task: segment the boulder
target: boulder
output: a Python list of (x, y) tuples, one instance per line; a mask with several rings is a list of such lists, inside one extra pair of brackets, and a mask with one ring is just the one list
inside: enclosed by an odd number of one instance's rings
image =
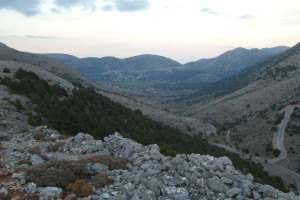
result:
[(44, 163), (44, 161), (41, 157), (37, 155), (32, 155), (34, 156), (31, 156), (30, 160), (33, 166), (39, 165)]
[(226, 192), (226, 193), (230, 198), (235, 196), (241, 192), (241, 189), (239, 188), (231, 188), (231, 189)]
[(207, 184), (212, 191), (220, 193), (225, 192), (230, 189), (229, 188), (226, 184), (223, 183), (219, 177), (215, 176), (212, 178), (208, 178), (206, 182), (207, 182)]

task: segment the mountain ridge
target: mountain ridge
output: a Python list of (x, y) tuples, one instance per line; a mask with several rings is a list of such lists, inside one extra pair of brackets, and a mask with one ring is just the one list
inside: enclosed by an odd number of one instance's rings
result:
[[(191, 93), (211, 83), (233, 75), (259, 61), (259, 60), (279, 52), (285, 51), (288, 47), (279, 47), (259, 49), (251, 49), (239, 48), (226, 52), (215, 58), (207, 59), (201, 59), (192, 63), (183, 64), (168, 58), (161, 56), (148, 54), (140, 55), (122, 59), (114, 57), (106, 57), (98, 58), (94, 57), (82, 58), (78, 58), (70, 55), (62, 54), (35, 54), (48, 57), (55, 59), (68, 65), (82, 73), (91, 79), (107, 86), (111, 87), (118, 93), (137, 98), (142, 98), (145, 102), (152, 98), (151, 102), (160, 101), (168, 101), (170, 97), (184, 94)], [(166, 92), (168, 97), (163, 97)], [(146, 91), (147, 95), (141, 94)]]

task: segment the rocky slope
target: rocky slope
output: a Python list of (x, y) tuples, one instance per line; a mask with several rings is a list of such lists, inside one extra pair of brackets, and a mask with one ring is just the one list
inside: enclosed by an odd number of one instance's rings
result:
[[(58, 132), (42, 127), (35, 127), (18, 134), (11, 134), (1, 133), (2, 140), (0, 153), (1, 157), (0, 179), (2, 180), (0, 194), (4, 197), (12, 197), (16, 199), (50, 199), (54, 198), (75, 199), (80, 199), (85, 196), (89, 199), (111, 199), (122, 200), (132, 199), (136, 200), (141, 199), (174, 199), (178, 200), (199, 199), (284, 199), (296, 200), (300, 198), (292, 193), (283, 193), (270, 186), (254, 183), (251, 174), (244, 175), (234, 169), (231, 161), (227, 157), (216, 158), (206, 155), (193, 154), (187, 155), (178, 155), (174, 158), (162, 156), (157, 145), (143, 146), (131, 140), (123, 138), (117, 133), (106, 138), (102, 141), (93, 139), (90, 135), (81, 133), (67, 139), (63, 139)], [(86, 160), (87, 175), (85, 184), (92, 188), (88, 193), (81, 193), (76, 190), (71, 190), (68, 194), (64, 191), (69, 189), (56, 187), (44, 181), (43, 187), (39, 185), (42, 180), (37, 179), (38, 183), (30, 182), (28, 167), (33, 171), (51, 164), (55, 160), (69, 160), (75, 163)], [(111, 169), (110, 164), (101, 164), (103, 160), (94, 163), (92, 158), (96, 158), (127, 158), (128, 162), (125, 169)], [(109, 179), (109, 184), (99, 185), (93, 181), (101, 174)], [(61, 145), (55, 150), (50, 148), (57, 144)], [(45, 137), (37, 139), (38, 134)], [(101, 155), (108, 155), (113, 157), (101, 157)], [(61, 170), (65, 169), (61, 166), (57, 167)]]

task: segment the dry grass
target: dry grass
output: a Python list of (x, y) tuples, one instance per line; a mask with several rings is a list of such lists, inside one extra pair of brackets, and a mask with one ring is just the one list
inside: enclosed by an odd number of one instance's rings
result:
[(20, 165), (25, 164), (32, 165), (32, 162), (29, 160), (21, 160), (17, 163)]
[(36, 133), (33, 137), (34, 139), (38, 141), (43, 140), (45, 139), (46, 135), (47, 134), (41, 133)]
[(59, 148), (65, 144), (64, 142), (58, 142), (54, 144), (50, 146), (49, 145), (48, 152), (57, 152)]
[(41, 152), (39, 148), (39, 145), (37, 145), (35, 146), (27, 149), (27, 150), (29, 153), (39, 155)]
[(107, 174), (101, 173), (95, 178), (94, 182), (94, 186), (98, 188), (100, 188), (105, 187), (105, 186), (110, 184), (113, 183), (113, 180), (106, 175)]
[(87, 177), (88, 175), (88, 170), (85, 164), (80, 163), (80, 162), (64, 160), (52, 160), (47, 163), (41, 164), (43, 165), (35, 166), (30, 168), (25, 171), (27, 181), (33, 182), (37, 184), (37, 186), (42, 187), (50, 186), (64, 188), (71, 183), (78, 179)]
[(70, 193), (75, 193), (77, 196), (82, 197), (86, 197), (90, 195), (93, 191), (93, 187), (88, 183), (83, 180), (77, 180), (73, 183), (69, 184), (66, 188), (66, 190), (72, 192)]
[(109, 170), (120, 169), (126, 170), (128, 169), (126, 165), (131, 162), (126, 158), (113, 157), (108, 155), (98, 155), (96, 156), (82, 160), (82, 162), (89, 163), (100, 163), (105, 165), (109, 167)]

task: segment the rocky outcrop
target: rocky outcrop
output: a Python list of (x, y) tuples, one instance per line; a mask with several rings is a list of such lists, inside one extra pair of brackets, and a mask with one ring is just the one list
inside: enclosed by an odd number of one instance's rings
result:
[[(105, 165), (98, 163), (86, 163), (89, 170), (89, 177), (87, 181), (91, 180), (100, 173), (105, 173), (113, 182), (103, 188), (93, 187), (93, 192), (86, 198), (90, 200), (95, 199), (114, 199), (123, 200), (128, 199), (141, 200), (156, 199), (160, 200), (167, 199), (187, 200), (198, 199), (288, 199), (300, 199), (292, 193), (284, 193), (270, 186), (253, 182), (253, 178), (251, 174), (244, 175), (235, 169), (231, 161), (226, 157), (216, 158), (212, 156), (195, 154), (183, 155), (179, 155), (172, 157), (165, 156), (160, 153), (159, 148), (156, 144), (144, 146), (132, 140), (124, 138), (118, 133), (104, 138), (104, 141), (96, 140), (88, 134), (80, 133), (73, 137), (67, 138), (63, 137), (57, 132), (46, 127), (38, 127), (27, 130), (23, 133), (11, 135), (11, 138), (6, 141), (1, 141), (2, 150), (0, 150), (1, 160), (1, 176), (11, 176), (11, 182), (1, 182), (1, 192), (4, 193), (7, 191), (13, 194), (21, 194), (14, 191), (22, 191), (28, 195), (35, 195), (41, 199), (48, 199), (62, 197), (63, 192), (61, 188), (53, 187), (39, 187), (34, 183), (26, 181), (23, 170), (31, 166), (27, 164), (20, 164), (20, 160), (27, 160), (38, 165), (53, 159), (58, 160), (62, 159), (75, 161), (90, 158), (97, 155), (107, 155), (118, 157), (128, 158), (130, 162), (127, 165), (127, 170), (116, 169), (111, 170)], [(48, 152), (48, 148), (55, 143), (59, 142), (62, 144), (56, 152)], [(29, 147), (38, 147), (40, 151), (39, 156), (28, 151)], [(34, 135), (42, 132), (46, 137), (41, 141), (34, 139)]]

